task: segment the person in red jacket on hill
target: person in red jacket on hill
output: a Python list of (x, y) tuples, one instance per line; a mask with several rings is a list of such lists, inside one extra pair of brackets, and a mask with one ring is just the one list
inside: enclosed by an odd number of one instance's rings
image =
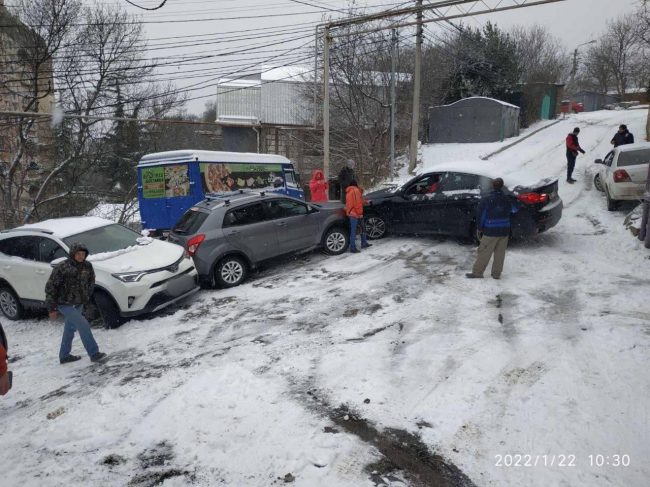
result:
[(309, 183), (310, 192), (311, 194), (311, 202), (324, 202), (328, 201), (328, 190), (329, 186), (327, 181), (324, 178), (323, 172), (320, 170), (315, 170), (312, 178)]
[(579, 152), (585, 155), (585, 152), (580, 146), (578, 139), (578, 134), (580, 133), (580, 129), (576, 127), (572, 133), (568, 134), (566, 139), (566, 143), (567, 151), (566, 149), (567, 165), (567, 182), (571, 184), (577, 181), (571, 177), (575, 166), (577, 156)]
[(346, 213), (349, 219), (350, 225), (350, 240), (349, 244), (351, 253), (358, 253), (359, 251), (356, 247), (356, 236), (357, 226), (361, 223), (361, 248), (367, 248), (371, 246), (367, 241), (367, 237), (365, 231), (365, 226), (363, 223), (363, 202), (362, 191), (358, 186), (356, 181), (352, 180), (346, 189)]

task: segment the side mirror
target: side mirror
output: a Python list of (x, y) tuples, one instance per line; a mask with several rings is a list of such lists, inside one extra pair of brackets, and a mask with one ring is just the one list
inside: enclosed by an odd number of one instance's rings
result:
[(603, 164), (603, 160), (601, 159), (596, 159), (594, 162), (597, 164)]
[(308, 206), (308, 214), (310, 214), (318, 212), (319, 210), (313, 206), (309, 205)]

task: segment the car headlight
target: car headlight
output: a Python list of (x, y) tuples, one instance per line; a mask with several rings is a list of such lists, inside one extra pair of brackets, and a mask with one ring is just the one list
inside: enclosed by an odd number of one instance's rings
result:
[(143, 276), (147, 274), (147, 272), (126, 272), (124, 273), (117, 273), (111, 275), (123, 282), (138, 282)]

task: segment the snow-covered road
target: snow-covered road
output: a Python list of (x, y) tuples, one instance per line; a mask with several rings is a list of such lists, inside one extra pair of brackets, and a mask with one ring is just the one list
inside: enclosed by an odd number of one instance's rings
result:
[[(528, 242), (511, 244), (502, 281), (468, 280), (463, 276), (473, 261), (475, 248), (452, 241), (422, 238), (387, 238), (361, 254), (327, 258), (315, 252), (264, 270), (245, 285), (232, 290), (206, 290), (174, 313), (133, 321), (114, 331), (95, 330), (98, 343), (112, 358), (106, 365), (90, 365), (86, 360), (60, 367), (57, 357), (62, 324), (39, 319), (4, 324), (10, 341), (15, 390), (0, 401), (1, 439), (0, 469), (3, 486), (113, 485), (191, 485), (268, 486), (289, 483), (308, 487), (385, 485), (570, 486), (646, 487), (650, 476), (649, 355), (650, 349), (649, 252), (622, 227), (623, 211), (608, 213), (602, 195), (593, 189), (588, 174), (594, 158), (604, 156), (617, 125), (625, 122), (640, 140), (647, 111), (583, 113), (551, 127), (490, 160), (502, 167), (505, 179), (515, 172), (558, 176), (565, 209), (560, 225)], [(578, 160), (575, 186), (564, 184), (564, 138), (574, 125), (582, 126), (581, 141), (588, 154)], [(455, 157), (437, 146), (423, 148), (426, 167)], [(430, 451), (409, 462), (394, 447), (421, 448), (417, 435)], [(445, 458), (447, 475), (436, 485), (431, 476), (439, 457)], [(457, 146), (463, 157), (488, 153), (495, 147)], [(537, 466), (507, 466), (509, 455), (523, 455), (521, 462)]]

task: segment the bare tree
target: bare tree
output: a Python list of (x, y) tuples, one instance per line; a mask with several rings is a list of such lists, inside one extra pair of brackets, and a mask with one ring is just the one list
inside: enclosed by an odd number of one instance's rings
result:
[(550, 34), (547, 28), (539, 25), (529, 27), (519, 26), (512, 29), (511, 33), (516, 45), (516, 53), (522, 69), (522, 82), (534, 82), (555, 83), (567, 78), (570, 68), (569, 56), (567, 50), (560, 40)]

